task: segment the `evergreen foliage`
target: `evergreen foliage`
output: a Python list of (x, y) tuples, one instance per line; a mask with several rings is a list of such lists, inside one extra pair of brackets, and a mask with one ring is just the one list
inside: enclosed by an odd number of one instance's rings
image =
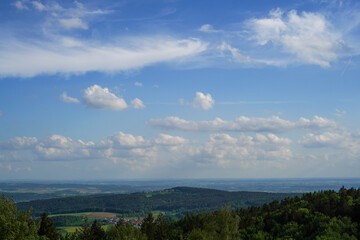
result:
[(48, 217), (47, 213), (44, 212), (42, 215), (40, 225), (40, 227), (38, 231), (38, 235), (41, 236), (45, 236), (50, 240), (55, 240), (59, 239), (60, 235), (58, 231), (57, 231), (53, 221)]
[(0, 239), (5, 240), (36, 240), (40, 238), (37, 232), (39, 227), (38, 224), (31, 219), (31, 211), (18, 211), (15, 203), (12, 199), (8, 200), (3, 194), (0, 199)]

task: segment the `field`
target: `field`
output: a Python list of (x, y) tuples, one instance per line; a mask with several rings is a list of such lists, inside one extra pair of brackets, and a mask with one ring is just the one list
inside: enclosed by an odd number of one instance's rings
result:
[(84, 222), (84, 220), (85, 216), (88, 220), (88, 223), (91, 224), (94, 220), (98, 220), (100, 223), (105, 224), (101, 227), (105, 230), (107, 230), (112, 225), (105, 221), (104, 218), (114, 218), (118, 216), (114, 213), (108, 212), (84, 212), (82, 213), (75, 213), (59, 214), (49, 215), (50, 219), (68, 218), (68, 219), (72, 217), (80, 217), (80, 220), (77, 218), (69, 223), (65, 226), (61, 225), (57, 227), (58, 230), (65, 234), (66, 232), (71, 233), (75, 232), (77, 228), (81, 227), (81, 226)]
[(124, 193), (129, 192), (128, 188), (115, 185), (105, 185), (107, 186), (99, 185), (77, 184), (48, 184), (26, 183), (0, 183), (0, 195), (3, 194), (7, 197), (13, 197), (16, 202), (22, 202), (41, 199), (46, 199), (66, 197), (75, 196), (82, 196), (100, 194), (107, 194)]
[[(59, 227), (56, 229), (63, 233), (74, 233), (78, 227)], [(101, 227), (106, 231), (109, 229), (107, 228), (109, 228), (113, 225), (105, 225)]]
[(109, 218), (113, 218), (117, 216), (115, 213), (105, 212), (85, 212), (81, 213), (73, 213), (61, 214), (57, 214), (49, 215), (49, 217), (64, 216), (78, 216), (87, 217), (89, 219), (96, 219)]

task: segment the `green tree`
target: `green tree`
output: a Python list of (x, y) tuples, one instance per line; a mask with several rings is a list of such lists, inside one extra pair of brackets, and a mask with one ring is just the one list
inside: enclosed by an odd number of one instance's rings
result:
[(60, 235), (55, 226), (52, 220), (48, 217), (47, 213), (44, 212), (42, 215), (40, 225), (40, 227), (38, 231), (39, 236), (45, 236), (50, 240), (58, 240), (60, 237)]
[(91, 236), (89, 240), (105, 240), (105, 232), (100, 225), (96, 219), (92, 224), (90, 230), (90, 236)]
[(109, 229), (109, 230), (107, 234), (108, 240), (147, 240), (147, 239), (146, 235), (142, 233), (139, 229), (128, 224), (117, 224), (117, 225)]
[(74, 234), (75, 238), (75, 239), (80, 240), (87, 240), (91, 239), (91, 229), (89, 224), (88, 221), (87, 217), (85, 217), (84, 222), (81, 228), (77, 228)]
[(153, 216), (152, 212), (149, 212), (148, 216), (144, 218), (141, 227), (141, 232), (147, 236), (148, 240), (156, 240), (155, 237), (155, 220)]
[(0, 199), (0, 240), (35, 240), (40, 239), (37, 233), (39, 228), (38, 224), (34, 221), (32, 221), (31, 214), (31, 209), (28, 211), (18, 211), (13, 199), (9, 200), (3, 194)]

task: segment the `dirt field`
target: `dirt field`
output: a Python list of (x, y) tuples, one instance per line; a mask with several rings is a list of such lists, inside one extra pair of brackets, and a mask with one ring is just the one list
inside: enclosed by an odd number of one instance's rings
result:
[(116, 214), (115, 213), (103, 212), (93, 212), (92, 214), (86, 215), (89, 219), (101, 218), (110, 217), (116, 217)]

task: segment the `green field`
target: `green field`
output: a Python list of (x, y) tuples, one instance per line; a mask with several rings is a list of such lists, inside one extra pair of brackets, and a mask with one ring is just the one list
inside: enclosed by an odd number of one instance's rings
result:
[[(68, 233), (73, 233), (77, 230), (76, 229), (80, 228), (80, 226), (74, 226), (76, 227), (70, 226), (72, 227), (58, 227), (57, 230), (61, 231), (59, 232)], [(113, 225), (103, 225), (102, 228), (106, 231)]]

